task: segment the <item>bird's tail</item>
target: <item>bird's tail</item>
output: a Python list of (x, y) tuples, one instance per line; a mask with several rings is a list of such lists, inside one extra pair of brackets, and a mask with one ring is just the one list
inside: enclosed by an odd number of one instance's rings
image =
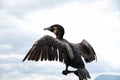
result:
[(89, 72), (88, 72), (86, 68), (79, 68), (78, 70), (74, 72), (79, 78), (79, 80), (88, 80), (86, 79), (90, 78)]

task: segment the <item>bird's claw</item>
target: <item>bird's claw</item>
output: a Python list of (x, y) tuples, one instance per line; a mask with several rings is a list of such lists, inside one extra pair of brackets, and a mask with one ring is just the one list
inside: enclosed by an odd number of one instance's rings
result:
[(62, 73), (62, 74), (66, 75), (70, 72), (68, 70), (64, 70)]

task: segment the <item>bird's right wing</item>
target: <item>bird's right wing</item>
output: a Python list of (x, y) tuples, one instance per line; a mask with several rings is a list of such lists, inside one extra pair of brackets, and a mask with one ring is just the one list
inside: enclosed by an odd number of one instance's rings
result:
[(37, 41), (36, 41), (32, 47), (23, 60), (24, 62), (27, 58), (29, 62), (29, 60), (39, 61), (38, 60), (44, 61), (42, 60), (50, 60), (48, 61), (54, 60), (52, 61), (57, 60), (55, 61), (59, 60), (61, 62), (65, 62), (65, 58), (67, 57), (64, 57), (68, 54), (72, 59), (73, 57), (72, 53), (69, 53), (68, 45), (63, 42), (62, 41), (47, 35), (41, 38)]

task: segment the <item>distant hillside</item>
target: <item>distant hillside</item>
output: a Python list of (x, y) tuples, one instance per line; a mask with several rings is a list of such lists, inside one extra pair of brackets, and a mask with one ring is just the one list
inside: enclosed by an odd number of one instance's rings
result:
[(101, 75), (96, 78), (94, 79), (97, 80), (120, 80), (120, 75)]

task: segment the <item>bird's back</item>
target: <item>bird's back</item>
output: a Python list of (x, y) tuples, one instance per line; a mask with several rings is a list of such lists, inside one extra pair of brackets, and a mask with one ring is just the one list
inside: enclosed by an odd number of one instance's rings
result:
[(63, 39), (62, 41), (69, 46), (66, 48), (69, 48), (69, 50), (68, 50), (71, 55), (72, 53), (73, 57), (74, 58), (67, 57), (70, 55), (66, 56), (66, 64), (70, 65), (71, 67), (78, 68), (83, 68), (84, 67), (84, 63), (79, 52), (79, 50), (76, 46), (75, 44), (74, 46), (74, 44), (67, 41), (68, 40)]

